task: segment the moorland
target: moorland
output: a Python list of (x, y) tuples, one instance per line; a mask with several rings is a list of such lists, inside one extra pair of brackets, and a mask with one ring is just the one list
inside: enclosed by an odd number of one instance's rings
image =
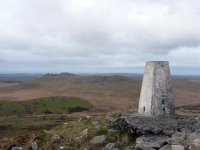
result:
[[(123, 74), (117, 75), (113, 74), (89, 75), (81, 74), (83, 75), (78, 75), (67, 73), (60, 73), (62, 74), (30, 75), (8, 75), (0, 76), (0, 136), (5, 140), (5, 138), (12, 137), (24, 138), (23, 134), (27, 135), (36, 134), (43, 136), (44, 133), (40, 131), (59, 127), (61, 123), (72, 121), (76, 121), (79, 117), (88, 115), (93, 116), (98, 115), (97, 120), (102, 114), (105, 118), (105, 113), (115, 113), (117, 114), (124, 111), (136, 112), (137, 110), (142, 81), (142, 75), (134, 74), (135, 75), (127, 74)], [(199, 99), (200, 95), (200, 80), (199, 76), (172, 76), (172, 85), (176, 110), (176, 114), (187, 115), (194, 115), (196, 116), (200, 114), (200, 103)], [(84, 124), (88, 125), (88, 121), (86, 119)]]
[[(22, 82), (18, 82), (14, 77), (14, 79), (10, 78), (5, 82), (3, 79), (0, 84), (0, 97), (1, 103), (8, 103), (15, 102), (15, 104), (19, 104), (23, 105), (31, 101), (37, 101), (43, 99), (50, 97), (72, 97), (79, 98), (88, 102), (92, 106), (87, 113), (97, 113), (114, 111), (133, 110), (137, 111), (138, 104), (142, 81), (142, 76), (132, 77), (128, 77), (116, 75), (110, 76), (102, 76), (98, 75), (88, 76), (83, 76), (66, 73), (59, 74), (47, 74), (40, 77), (36, 77), (32, 80), (33, 77), (29, 77), (29, 79)], [(172, 78), (172, 86), (174, 95), (174, 99), (176, 108), (176, 113), (199, 113), (190, 109), (188, 108), (195, 106), (194, 109), (200, 105), (199, 96), (200, 98), (200, 79), (198, 78), (185, 77), (181, 76), (181, 77)], [(13, 83), (14, 81), (19, 83)], [(31, 114), (35, 114), (34, 112)]]

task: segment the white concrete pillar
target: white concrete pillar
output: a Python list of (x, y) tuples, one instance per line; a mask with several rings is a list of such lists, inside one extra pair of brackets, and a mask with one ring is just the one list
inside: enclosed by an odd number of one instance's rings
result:
[(175, 114), (174, 103), (172, 90), (171, 83), (171, 77), (170, 73), (169, 64), (167, 61), (151, 61), (146, 63), (145, 70), (143, 78), (142, 86), (140, 96), (139, 102), (138, 113), (147, 116), (170, 116)]

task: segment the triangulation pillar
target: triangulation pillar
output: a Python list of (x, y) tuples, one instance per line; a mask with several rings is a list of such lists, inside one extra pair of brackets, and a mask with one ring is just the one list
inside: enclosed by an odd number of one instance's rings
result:
[(138, 113), (147, 116), (170, 116), (175, 114), (174, 104), (173, 93), (172, 94), (171, 79), (169, 65), (170, 64), (166, 61), (148, 61), (150, 62), (146, 62), (145, 70), (143, 78), (142, 86), (140, 95)]

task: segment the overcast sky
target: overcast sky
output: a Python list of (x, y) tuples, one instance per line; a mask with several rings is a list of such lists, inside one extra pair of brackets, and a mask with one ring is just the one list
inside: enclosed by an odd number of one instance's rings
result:
[(169, 61), (172, 74), (200, 74), (200, 1), (198, 0), (138, 0), (0, 0), (0, 73), (58, 73), (62, 72), (81, 73), (102, 73), (104, 72), (143, 73), (145, 62), (154, 60), (165, 61)]

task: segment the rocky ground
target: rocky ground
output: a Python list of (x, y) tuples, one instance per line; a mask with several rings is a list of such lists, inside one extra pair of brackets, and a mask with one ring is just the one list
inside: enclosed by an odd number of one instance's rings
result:
[(186, 116), (174, 116), (170, 118), (166, 117), (147, 117), (141, 116), (137, 114), (124, 114), (123, 116), (118, 118), (115, 122), (115, 124), (116, 128), (123, 131), (124, 132), (128, 132), (133, 135), (137, 136), (135, 148), (137, 150), (200, 150), (200, 118), (198, 117)]
[(118, 150), (133, 150), (135, 143), (135, 137), (126, 132), (119, 130), (114, 129), (114, 123), (116, 119), (121, 116), (121, 113), (109, 113), (107, 114), (93, 115), (77, 118), (71, 121), (67, 121), (48, 130), (29, 132), (16, 137), (6, 137), (0, 140), (0, 149), (3, 150), (35, 150), (79, 150), (77, 149), (84, 150), (109, 150), (113, 149)]
[(85, 150), (200, 150), (200, 118), (192, 116), (174, 116), (170, 118), (164, 117), (146, 117), (131, 113), (107, 113), (109, 114), (94, 115), (86, 116), (74, 119), (74, 120), (63, 123), (48, 130), (29, 132), (31, 133), (25, 133), (19, 136), (0, 139), (1, 150), (22, 150), (20, 149), (29, 150), (78, 150), (76, 149)]

